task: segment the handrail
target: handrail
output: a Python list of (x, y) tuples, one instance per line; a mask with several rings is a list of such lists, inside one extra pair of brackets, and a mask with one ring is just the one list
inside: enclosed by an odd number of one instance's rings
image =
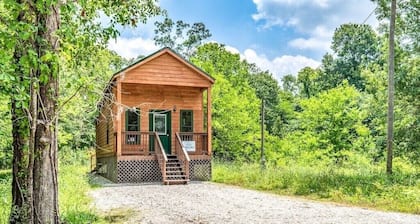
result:
[[(190, 161), (190, 160), (189, 156), (187, 152), (182, 144), (182, 142), (178, 132), (176, 132), (176, 136), (178, 141), (178, 144), (179, 142), (181, 147), (180, 148), (182, 149), (182, 153), (179, 154), (183, 154), (183, 156), (188, 160), (186, 161)], [(177, 154), (179, 155), (178, 152)]]
[(162, 144), (158, 135), (157, 132), (154, 132), (154, 141), (156, 157), (157, 157), (159, 165), (161, 169), (162, 176), (164, 183), (166, 180), (166, 165), (168, 161), (167, 157)]
[(182, 163), (186, 177), (189, 179), (189, 166), (190, 160), (189, 156), (187, 152), (182, 144), (182, 142), (178, 132), (176, 132), (176, 148), (175, 146), (176, 153), (178, 156), (179, 161)]

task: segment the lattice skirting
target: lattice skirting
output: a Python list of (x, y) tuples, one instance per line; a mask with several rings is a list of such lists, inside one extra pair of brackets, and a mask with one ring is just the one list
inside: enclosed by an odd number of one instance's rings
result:
[(211, 180), (211, 160), (190, 160), (189, 170), (190, 176), (190, 180), (195, 181), (207, 181)]
[(159, 165), (157, 160), (121, 160), (117, 162), (118, 174), (118, 183), (126, 183), (147, 182), (158, 182), (162, 181), (162, 176)]

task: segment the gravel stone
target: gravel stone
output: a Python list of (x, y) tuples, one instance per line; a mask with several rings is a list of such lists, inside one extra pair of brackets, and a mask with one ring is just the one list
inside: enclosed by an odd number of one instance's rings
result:
[(315, 223), (353, 224), (366, 223), (391, 224), (420, 224), (420, 216), (393, 212), (385, 212), (356, 207), (352, 207), (330, 203), (318, 202), (290, 197), (280, 196), (273, 194), (244, 189), (237, 187), (205, 182), (192, 182), (187, 185), (163, 185), (159, 183), (143, 185), (108, 184), (104, 187), (93, 190), (89, 193), (94, 199), (94, 206), (103, 212), (113, 209), (130, 208), (139, 214), (132, 218), (126, 223), (212, 223), (216, 224), (227, 223), (292, 223), (296, 224)]

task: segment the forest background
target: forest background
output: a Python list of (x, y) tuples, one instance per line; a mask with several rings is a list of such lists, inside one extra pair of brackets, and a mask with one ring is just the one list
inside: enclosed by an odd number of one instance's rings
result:
[[(171, 47), (216, 79), (213, 91), (213, 133), (214, 181), (228, 183), (289, 194), (312, 195), (317, 198), (330, 198), (381, 207), (401, 211), (420, 213), (419, 201), (420, 183), (420, 87), (419, 6), (416, 1), (400, 1), (396, 29), (395, 80), (394, 167), (392, 176), (385, 176), (386, 142), (388, 43), (388, 28), (389, 8), (388, 1), (376, 0), (377, 7), (376, 16), (383, 23), (377, 31), (365, 24), (344, 24), (336, 29), (331, 45), (332, 52), (324, 55), (320, 68), (304, 68), (296, 75), (285, 75), (279, 84), (269, 71), (264, 71), (226, 49), (222, 43), (209, 43), (205, 40), (212, 35), (203, 23), (188, 24), (168, 18), (156, 23), (156, 45)], [(95, 120), (98, 114), (96, 104), (101, 97), (103, 89), (113, 73), (143, 57), (127, 60), (99, 44), (79, 52), (90, 51), (90, 57), (76, 62), (69, 55), (61, 54), (59, 75), (60, 83), (59, 103), (64, 105), (60, 110), (58, 138), (59, 155), (61, 164), (71, 163), (75, 160), (86, 160), (95, 146)], [(0, 90), (0, 169), (10, 169), (12, 165), (12, 130), (11, 107), (9, 95)], [(263, 99), (265, 103), (265, 158), (268, 171), (262, 175), (259, 170), (261, 130), (260, 108)], [(0, 88), (5, 89), (14, 80), (0, 67)], [(390, 200), (395, 200), (393, 205), (386, 207)], [(0, 3), (0, 12), (4, 11), (4, 6)], [(4, 178), (5, 183), (11, 180)]]

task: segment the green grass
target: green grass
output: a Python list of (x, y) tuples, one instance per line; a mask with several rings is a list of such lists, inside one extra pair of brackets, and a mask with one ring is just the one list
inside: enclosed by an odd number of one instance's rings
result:
[(382, 169), (375, 167), (369, 170), (359, 170), (334, 167), (304, 167), (295, 165), (287, 167), (269, 167), (262, 172), (258, 164), (244, 164), (215, 162), (213, 165), (213, 182), (230, 184), (247, 188), (271, 192), (282, 195), (302, 196), (311, 199), (336, 202), (359, 206), (374, 208), (382, 210), (405, 212), (409, 213), (420, 214), (420, 177), (419, 170), (413, 169), (403, 172), (400, 170), (396, 172), (391, 176), (387, 176)]
[[(89, 184), (89, 177), (87, 174), (89, 170), (89, 165), (85, 162), (83, 162), (88, 160), (81, 159), (82, 162), (72, 163), (74, 164), (66, 163), (60, 163), (59, 172), (59, 206), (61, 219), (66, 223), (109, 223), (112, 221), (107, 214), (100, 214), (91, 206), (91, 199), (87, 194), (88, 191), (95, 187), (95, 186)], [(0, 223), (8, 223), (9, 213), (10, 213), (11, 195), (11, 170), (0, 170)], [(117, 216), (119, 217), (124, 216), (124, 214)]]
[(10, 212), (11, 192), (10, 185), (11, 187), (11, 170), (0, 170), (0, 223), (8, 223), (8, 217)]

